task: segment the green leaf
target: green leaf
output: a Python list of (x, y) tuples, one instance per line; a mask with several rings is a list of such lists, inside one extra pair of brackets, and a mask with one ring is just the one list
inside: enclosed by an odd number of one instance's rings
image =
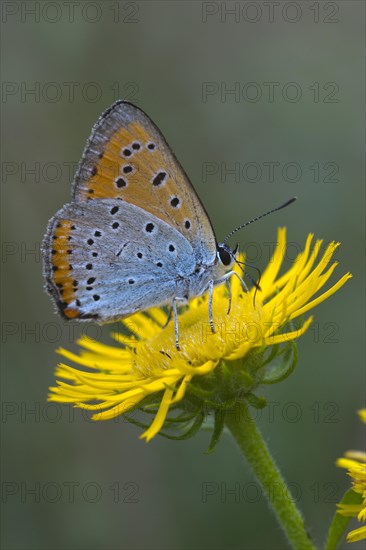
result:
[(158, 435), (171, 440), (184, 440), (192, 437), (198, 432), (201, 427), (205, 417), (204, 413), (202, 412), (196, 416), (195, 420), (189, 429), (183, 433), (179, 436), (175, 436), (162, 432), (163, 431), (158, 432)]
[(267, 384), (274, 384), (282, 381), (288, 377), (292, 373), (296, 366), (298, 359), (297, 345), (292, 342), (289, 342), (282, 352), (279, 353), (273, 364), (269, 364), (266, 368), (266, 373), (260, 383)]
[[(326, 543), (324, 549), (327, 550), (335, 550), (337, 547), (351, 518), (343, 515), (336, 511), (335, 513), (329, 529)], [(341, 502), (343, 504), (358, 504), (362, 502), (362, 494), (356, 492), (352, 489), (349, 489), (345, 494)]]
[(274, 360), (277, 355), (279, 351), (279, 344), (275, 344), (271, 348), (267, 348), (271, 350), (270, 351), (269, 355), (265, 359), (262, 366), (264, 366), (270, 363)]
[(217, 445), (219, 441), (223, 431), (225, 423), (225, 419), (226, 413), (224, 410), (217, 409), (215, 410), (214, 423), (214, 427), (213, 432), (210, 443), (208, 449), (205, 454), (209, 454), (213, 452)]
[(133, 418), (126, 413), (124, 415), (124, 419), (126, 420), (130, 423), (144, 429), (148, 429), (149, 425), (142, 422)]
[(266, 398), (262, 397), (259, 397), (252, 393), (247, 393), (245, 397), (249, 404), (255, 408), (258, 409), (262, 409), (266, 406), (267, 402)]
[(170, 427), (179, 424), (189, 423), (191, 421), (196, 418), (197, 414), (197, 412), (191, 414), (187, 414), (183, 411), (182, 413), (175, 417), (170, 418), (168, 417), (166, 418), (164, 423), (165, 425)]

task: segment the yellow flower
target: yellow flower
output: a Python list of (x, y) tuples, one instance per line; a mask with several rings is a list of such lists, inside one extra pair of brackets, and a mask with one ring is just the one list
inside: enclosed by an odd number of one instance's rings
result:
[[(285, 344), (285, 349), (306, 331), (312, 320), (312, 316), (295, 328), (294, 321), (337, 291), (352, 276), (348, 272), (332, 287), (314, 297), (323, 288), (338, 264), (331, 259), (339, 243), (330, 243), (319, 260), (322, 241), (316, 241), (312, 249), (313, 234), (309, 235), (303, 250), (286, 273), (279, 275), (286, 249), (286, 231), (283, 227), (278, 233), (278, 242), (272, 258), (260, 280), (260, 290), (253, 289), (245, 293), (236, 277), (231, 279), (232, 305), (228, 314), (228, 297), (225, 285), (217, 286), (214, 293), (213, 314), (216, 332), (212, 333), (208, 320), (207, 296), (194, 299), (179, 316), (180, 352), (176, 349), (172, 321), (166, 325), (167, 315), (162, 308), (153, 308), (144, 313), (138, 313), (122, 321), (129, 336), (118, 334), (113, 335), (120, 346), (111, 346), (83, 337), (77, 342), (83, 349), (79, 356), (64, 349), (57, 350), (61, 355), (80, 366), (76, 368), (62, 363), (56, 369), (57, 386), (51, 388), (49, 400), (64, 403), (71, 403), (78, 407), (94, 411), (94, 420), (111, 419), (140, 407), (149, 412), (156, 411), (155, 419), (141, 437), (149, 440), (160, 431), (170, 410), (184, 409), (184, 404), (188, 399), (194, 413), (205, 405), (227, 407), (238, 399), (238, 394), (253, 398), (252, 390), (264, 381), (276, 353), (286, 355), (280, 344)], [(275, 377), (266, 383), (277, 381)]]
[[(359, 451), (349, 451), (345, 453), (345, 457), (337, 460), (336, 464), (340, 467), (346, 468), (348, 470), (348, 474), (352, 479), (352, 488), (354, 492), (362, 495), (362, 501), (358, 504), (338, 504), (338, 512), (343, 515), (349, 517), (357, 517), (359, 521), (366, 522), (366, 453)], [(352, 531), (347, 534), (347, 542), (355, 542), (366, 538), (366, 525)], [(366, 409), (361, 409), (358, 413), (362, 421), (366, 424)]]

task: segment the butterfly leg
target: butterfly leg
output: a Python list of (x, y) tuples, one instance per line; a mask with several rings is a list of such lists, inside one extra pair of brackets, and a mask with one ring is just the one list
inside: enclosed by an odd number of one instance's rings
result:
[(176, 348), (179, 352), (180, 348), (179, 343), (179, 332), (178, 313), (177, 306), (178, 302), (181, 302), (182, 304), (186, 304), (189, 298), (185, 297), (174, 297), (172, 303), (172, 308), (174, 319), (174, 326), (175, 340)]
[(244, 291), (245, 292), (249, 292), (249, 290), (243, 279), (237, 272), (233, 271), (228, 274), (230, 275), (234, 275), (238, 278), (241, 283), (242, 287)]
[[(227, 314), (229, 314), (231, 310), (232, 298), (232, 294), (230, 282), (230, 278), (233, 274), (238, 278), (241, 283), (244, 292), (248, 292), (248, 288), (240, 275), (236, 271), (232, 271), (224, 275), (221, 279), (215, 281), (215, 284), (220, 284), (225, 282), (227, 288), (229, 304)], [(211, 310), (210, 321), (212, 318), (212, 290), (214, 289), (209, 286), (210, 295), (209, 296), (209, 309), (211, 304)], [(213, 287), (214, 282), (211, 286)]]
[(213, 296), (214, 282), (212, 279), (209, 283), (209, 288), (208, 286), (209, 294), (208, 306), (209, 316), (209, 321), (212, 333), (215, 333), (215, 330), (213, 320), (213, 309), (212, 305), (213, 301)]
[(184, 301), (182, 302), (186, 301), (178, 298), (174, 298), (172, 303), (172, 307), (174, 318), (174, 324), (175, 342), (176, 348), (179, 352), (180, 349), (179, 342), (179, 328), (178, 317), (177, 302), (180, 301)]
[(228, 277), (225, 281), (226, 286), (227, 288), (229, 305), (228, 306), (227, 315), (229, 315), (231, 310), (232, 298), (232, 296), (231, 285), (229, 280)]

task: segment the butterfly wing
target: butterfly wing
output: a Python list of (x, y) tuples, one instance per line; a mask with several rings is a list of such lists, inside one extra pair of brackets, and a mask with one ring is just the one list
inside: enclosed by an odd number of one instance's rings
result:
[(187, 176), (157, 127), (143, 111), (130, 103), (118, 101), (103, 113), (93, 128), (92, 133), (88, 141), (73, 184), (73, 199), (78, 202), (108, 198), (119, 198), (129, 203), (138, 205), (143, 209), (165, 222), (178, 231), (192, 244), (197, 262), (210, 266), (216, 257), (216, 239), (208, 216)]
[(98, 199), (100, 200), (65, 205), (51, 220), (43, 244), (43, 253), (45, 261), (45, 276), (48, 289), (62, 315), (67, 318), (90, 319), (110, 321), (149, 307), (171, 303), (181, 289), (181, 282), (194, 271), (195, 261), (192, 246), (180, 232), (159, 218), (135, 205), (116, 199)]

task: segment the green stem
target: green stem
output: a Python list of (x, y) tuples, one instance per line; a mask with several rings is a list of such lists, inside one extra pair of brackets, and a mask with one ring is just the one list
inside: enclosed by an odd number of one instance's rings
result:
[(308, 535), (301, 515), (298, 510), (287, 486), (272, 458), (264, 441), (256, 425), (251, 416), (246, 404), (240, 403), (234, 410), (226, 414), (226, 424), (232, 435), (251, 466), (276, 516), (278, 521), (293, 549), (300, 550), (316, 550)]

